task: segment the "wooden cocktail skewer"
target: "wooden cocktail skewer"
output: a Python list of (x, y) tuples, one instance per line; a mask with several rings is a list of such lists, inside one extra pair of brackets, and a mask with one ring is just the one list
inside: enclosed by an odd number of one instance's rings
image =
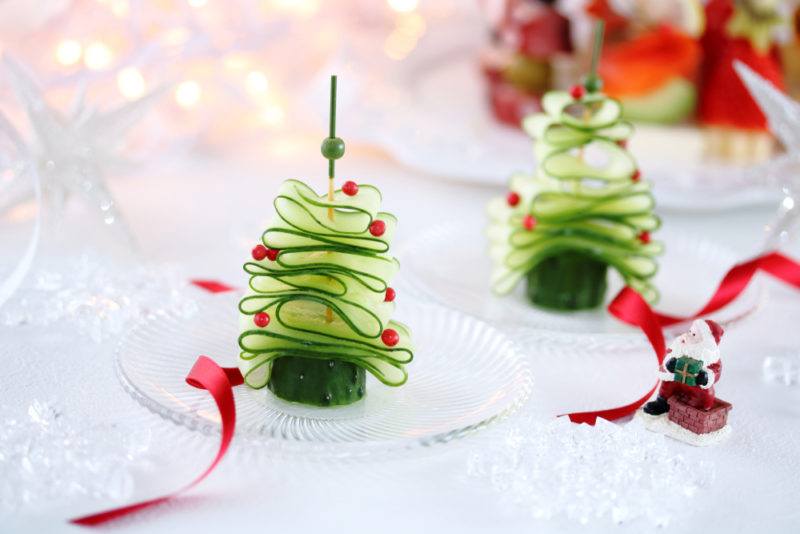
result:
[[(604, 20), (598, 20), (595, 24), (593, 46), (591, 64), (589, 73), (584, 80), (582, 89), (590, 93), (599, 92), (602, 88), (602, 81), (598, 75), (598, 69), (604, 36)], [(584, 104), (582, 114), (582, 118), (584, 122), (588, 122), (591, 117), (590, 110)], [(583, 144), (578, 151), (578, 157), (582, 162), (584, 159), (584, 148)], [(582, 189), (580, 180), (577, 184), (579, 193)]]
[[(321, 151), (323, 155), (328, 161), (328, 201), (332, 203), (334, 199), (335, 160), (340, 158), (344, 155), (345, 147), (343, 140), (335, 136), (336, 108), (337, 76), (332, 74), (330, 82), (330, 101), (329, 124), (329, 136), (322, 142)], [(326, 320), (329, 324), (333, 321), (333, 311), (329, 306), (326, 310)], [(335, 213), (334, 206), (328, 207), (328, 217), (330, 221), (334, 221)]]

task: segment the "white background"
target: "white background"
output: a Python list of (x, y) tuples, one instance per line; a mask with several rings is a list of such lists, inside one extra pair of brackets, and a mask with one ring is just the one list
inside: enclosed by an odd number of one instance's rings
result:
[[(644, 522), (614, 527), (606, 518), (584, 526), (568, 521), (533, 521), (520, 509), (509, 509), (481, 483), (466, 478), (466, 452), (491, 434), (486, 433), (409, 458), (378, 458), (368, 463), (317, 464), (260, 454), (243, 454), (235, 442), (230, 455), (204, 484), (170, 504), (124, 520), (108, 528), (120, 532), (376, 532), (566, 532), (607, 531), (640, 532), (651, 527)], [(716, 479), (669, 529), (702, 532), (794, 532), (798, 518), (800, 389), (766, 384), (761, 377), (762, 358), (788, 348), (800, 354), (799, 295), (770, 283), (770, 297), (762, 310), (727, 334), (722, 348), (725, 368), (717, 394), (735, 404), (729, 420), (734, 428), (732, 439), (717, 448), (695, 449), (676, 443), (690, 461), (712, 460), (715, 465)], [(111, 185), (148, 261), (178, 263), (189, 276), (243, 283), (242, 264), (271, 211), (271, 198), (283, 178), (301, 178), (324, 187), (325, 162), (318, 155), (318, 140), (302, 138), (282, 143), (281, 151), (246, 146), (225, 160), (191, 155), (168, 164), (150, 165)], [(98, 345), (83, 336), (57, 336), (30, 326), (0, 329), (0, 403), (21, 407), (36, 399), (55, 399), (66, 412), (86, 418), (87, 423), (117, 421), (152, 429), (151, 467), (137, 474), (133, 500), (150, 497), (179, 488), (206, 467), (216, 450), (217, 440), (174, 426), (135, 403), (121, 388), (114, 373), (113, 352), (117, 339)], [(483, 217), (484, 203), (498, 190), (446, 181), (398, 166), (377, 150), (348, 147), (348, 155), (338, 164), (338, 176), (373, 183), (383, 190), (384, 208), (400, 218), (398, 243), (411, 239), (428, 226), (453, 217)], [(526, 347), (534, 364), (536, 384), (529, 408), (553, 415), (580, 408), (600, 408), (629, 402), (653, 383), (652, 355), (645, 352), (618, 358), (589, 353), (542, 361), (534, 343)], [(664, 213), (665, 226), (727, 244), (744, 258), (754, 253), (771, 210), (754, 208), (713, 215)], [(66, 524), (65, 518), (106, 508), (119, 503), (86, 499), (0, 519), (0, 532), (56, 532), (80, 529)], [(73, 204), (64, 228), (72, 229), (57, 238), (47, 237), (40, 261), (58, 261), (52, 251), (88, 249), (102, 255), (115, 248), (94, 228), (80, 204)], [(14, 253), (13, 246), (3, 246), (0, 257), (5, 265)], [(709, 295), (695, 295), (699, 306)], [(2, 236), (10, 243), (14, 237), (6, 230)]]

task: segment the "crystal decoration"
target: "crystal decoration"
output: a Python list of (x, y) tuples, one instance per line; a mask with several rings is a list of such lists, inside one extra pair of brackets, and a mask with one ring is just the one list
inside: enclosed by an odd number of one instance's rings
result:
[(795, 386), (800, 385), (800, 351), (796, 350), (784, 350), (765, 358), (762, 365), (762, 372), (764, 380), (769, 383), (780, 384), (787, 386)]
[(41, 209), (42, 191), (40, 177), (30, 155), (27, 151), (20, 135), (4, 115), (0, 111), (0, 199), (7, 197), (9, 187), (13, 184), (18, 190), (24, 188), (23, 184), (28, 184), (27, 193), (32, 194), (37, 209), (33, 222), (33, 227), (27, 238), (27, 243), (23, 249), (10, 251), (11, 262), (14, 266), (9, 270), (3, 269), (0, 273), (0, 307), (4, 304), (19, 287), (32, 267), (39, 244), (41, 229)]
[(736, 71), (767, 118), (770, 129), (782, 144), (786, 152), (764, 164), (756, 166), (748, 172), (752, 179), (757, 182), (779, 187), (784, 195), (774, 221), (765, 227), (766, 235), (763, 250), (774, 250), (786, 245), (796, 234), (800, 226), (800, 206), (798, 206), (798, 196), (800, 192), (800, 104), (792, 99), (744, 64), (737, 61), (735, 65)]
[(572, 424), (566, 417), (544, 423), (527, 416), (513, 422), (490, 444), (474, 451), (468, 462), (468, 474), (486, 482), (490, 488), (499, 494), (504, 503), (524, 508), (534, 519), (550, 519), (562, 516), (586, 525), (600, 520), (617, 524), (643, 518), (655, 526), (665, 526), (673, 519), (702, 507), (702, 499), (697, 498), (701, 489), (711, 483), (714, 475), (713, 465), (705, 461), (689, 460), (669, 446), (680, 449), (679, 445), (669, 443), (664, 436), (648, 432), (637, 420), (622, 427), (599, 418), (595, 426)]
[(181, 317), (190, 317), (199, 309), (186, 276), (173, 266), (141, 263), (129, 268), (89, 254), (62, 260), (57, 268), (42, 268), (31, 273), (26, 282), (0, 311), (0, 323), (9, 326), (33, 325), (38, 326), (60, 325), (87, 335), (94, 341), (99, 343), (126, 330), (139, 321), (171, 312)]
[(118, 424), (96, 424), (88, 425), (64, 412), (55, 404), (34, 400), (28, 406), (13, 410), (0, 404), (0, 514), (69, 503), (79, 496), (100, 499), (126, 500), (131, 494), (134, 486), (132, 470), (145, 465), (151, 440), (149, 428), (128, 428)]
[[(35, 161), (41, 177), (47, 206), (57, 219), (68, 197), (73, 194), (82, 196), (95, 210), (102, 223), (119, 229), (132, 245), (132, 237), (118, 211), (114, 199), (105, 183), (104, 169), (121, 160), (119, 152), (126, 135), (143, 116), (161, 92), (157, 91), (114, 109), (99, 112), (85, 102), (85, 87), (79, 91), (72, 109), (65, 115), (48, 104), (40, 88), (25, 68), (5, 55), (3, 62), (15, 94), (24, 107), (33, 132), (28, 149)], [(13, 202), (22, 200), (12, 192), (6, 197)], [(14, 205), (3, 204), (2, 208), (6, 209)], [(25, 190), (30, 188), (24, 183)]]

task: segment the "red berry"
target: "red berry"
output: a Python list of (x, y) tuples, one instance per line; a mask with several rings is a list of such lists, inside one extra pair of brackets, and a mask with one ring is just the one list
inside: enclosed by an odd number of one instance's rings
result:
[(617, 145), (623, 148), (626, 148), (627, 146), (628, 141), (624, 139), (622, 139), (617, 141)]
[(638, 169), (636, 169), (636, 170), (632, 176), (631, 178), (633, 182), (637, 182), (640, 180), (641, 176), (641, 171)]
[(393, 329), (386, 329), (381, 333), (381, 338), (384, 344), (390, 347), (396, 346), (399, 341), (399, 334)]
[(639, 241), (644, 244), (649, 244), (651, 240), (650, 234), (646, 231), (642, 231), (638, 236)]
[(280, 252), (278, 249), (271, 249), (271, 248), (266, 250), (266, 257), (271, 261), (275, 261), (277, 258)]
[(574, 85), (570, 90), (570, 94), (572, 98), (576, 100), (580, 99), (584, 96), (585, 92), (585, 88), (581, 85)]
[(255, 260), (260, 261), (267, 257), (268, 253), (268, 249), (260, 244), (255, 246), (252, 250), (252, 256)]
[(355, 182), (351, 181), (346, 181), (342, 187), (342, 192), (349, 196), (354, 196), (358, 193), (359, 187)]
[(369, 232), (374, 236), (378, 237), (384, 234), (386, 229), (386, 225), (384, 221), (380, 220), (374, 220), (369, 227)]
[(537, 223), (536, 219), (531, 215), (529, 214), (524, 217), (522, 222), (523, 226), (526, 230), (530, 231), (534, 229)]
[(390, 302), (394, 301), (396, 296), (396, 292), (393, 288), (389, 287), (388, 287), (385, 294), (385, 302)]
[(518, 193), (512, 191), (510, 192), (509, 192), (506, 198), (508, 205), (514, 207), (518, 205), (520, 201), (520, 197)]
[(253, 318), (253, 321), (255, 325), (261, 328), (266, 327), (270, 321), (270, 317), (267, 313), (263, 312), (256, 313)]

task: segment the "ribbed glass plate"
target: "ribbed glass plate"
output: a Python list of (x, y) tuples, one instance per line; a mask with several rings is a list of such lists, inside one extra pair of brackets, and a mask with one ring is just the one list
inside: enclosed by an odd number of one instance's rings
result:
[[(410, 448), (450, 441), (511, 413), (525, 401), (531, 391), (532, 379), (528, 365), (509, 338), (484, 322), (435, 305), (414, 303), (405, 298), (398, 308), (398, 317), (411, 327), (416, 347), (414, 361), (408, 366), (409, 381), (401, 388), (390, 388), (369, 377), (366, 398), (347, 407), (315, 408), (282, 401), (266, 389), (254, 390), (244, 386), (235, 388), (237, 411), (236, 440), (268, 442), (294, 452), (332, 454), (338, 457), (367, 454), (380, 450)], [(183, 380), (199, 354), (208, 355), (223, 366), (234, 366), (238, 348), (238, 294), (208, 297), (196, 316), (190, 319), (168, 316), (149, 321), (134, 329), (121, 343), (117, 357), (119, 375), (126, 389), (147, 408), (182, 425), (208, 433), (219, 433), (219, 417), (208, 393), (188, 386)]]
[[(403, 268), (402, 289), (418, 298), (428, 298), (500, 326), (516, 340), (531, 338), (557, 340), (563, 343), (606, 349), (631, 347), (646, 344), (642, 333), (611, 316), (604, 307), (589, 311), (569, 312), (548, 311), (532, 306), (525, 295), (524, 279), (512, 294), (500, 297), (493, 294), (489, 285), (491, 267), (483, 217), (470, 219), (449, 221), (432, 227), (397, 249)], [(729, 249), (695, 236), (671, 231), (664, 228), (653, 237), (665, 243), (665, 253), (658, 258), (660, 268), (654, 280), (661, 294), (658, 310), (677, 315), (687, 315), (697, 310), (712, 293), (728, 269), (741, 260)], [(763, 286), (756, 280), (738, 299), (712, 317), (727, 327), (755, 312), (764, 298)], [(610, 271), (606, 302), (610, 301), (622, 287), (622, 282), (616, 272)]]

